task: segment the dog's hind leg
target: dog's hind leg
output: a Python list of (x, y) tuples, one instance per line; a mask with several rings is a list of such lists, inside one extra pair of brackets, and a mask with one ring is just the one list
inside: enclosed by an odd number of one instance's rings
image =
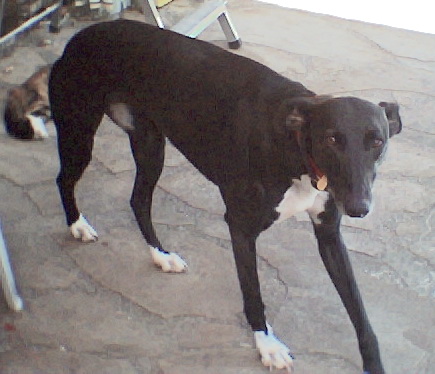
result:
[(363, 361), (364, 373), (373, 374), (385, 374), (381, 361), (377, 338), (373, 331), (367, 316), (353, 272), (346, 248), (340, 233), (340, 215), (337, 210), (334, 203), (329, 202), (326, 207), (326, 211), (322, 214), (320, 223), (312, 217), (313, 224), (319, 248), (320, 255), (334, 285), (347, 311), (356, 331), (360, 351)]
[(85, 169), (91, 160), (94, 136), (104, 114), (103, 97), (88, 85), (89, 81), (86, 74), (82, 75), (81, 63), (70, 63), (68, 59), (61, 58), (52, 66), (49, 82), (49, 97), (52, 117), (56, 127), (60, 165), (60, 170), (56, 180), (66, 217), (67, 222), (74, 237), (86, 241), (93, 241), (97, 239), (97, 234), (79, 211), (76, 204), (74, 189), (77, 182), (81, 177)]
[[(98, 236), (96, 232), (79, 211), (76, 203), (74, 190), (77, 183), (91, 159), (95, 132), (103, 116), (103, 112), (83, 111), (84, 117), (80, 117), (68, 115), (57, 123), (58, 143), (58, 149), (60, 160), (60, 171), (56, 180), (65, 212), (67, 222), (74, 237), (86, 242), (97, 240)], [(64, 125), (68, 122), (68, 126)]]
[[(131, 148), (135, 160), (137, 171), (133, 190), (130, 202), (138, 224), (143, 235), (150, 247), (151, 253), (154, 263), (158, 266), (165, 272), (182, 272), (187, 269), (187, 265), (185, 261), (175, 253), (165, 251), (157, 237), (152, 223), (151, 216), (152, 198), (154, 189), (163, 169), (165, 138), (159, 129), (157, 129), (151, 121), (143, 122), (143, 127), (135, 123), (135, 127), (140, 129), (129, 132)], [(145, 121), (142, 116), (135, 116), (135, 118), (141, 118), (140, 120)]]

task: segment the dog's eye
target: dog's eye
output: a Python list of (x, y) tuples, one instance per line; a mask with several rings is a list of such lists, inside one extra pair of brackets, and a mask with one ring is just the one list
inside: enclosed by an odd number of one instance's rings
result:
[(328, 145), (335, 145), (337, 142), (337, 140), (335, 136), (327, 136), (325, 140)]
[(384, 143), (385, 142), (381, 139), (377, 138), (373, 140), (373, 147), (377, 148), (382, 146)]

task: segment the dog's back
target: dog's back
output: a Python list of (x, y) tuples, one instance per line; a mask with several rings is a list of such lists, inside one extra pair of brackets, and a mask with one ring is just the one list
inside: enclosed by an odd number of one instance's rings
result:
[[(240, 176), (240, 168), (236, 172), (228, 169), (236, 166), (234, 160), (250, 162), (244, 150), (249, 133), (261, 126), (264, 135), (264, 127), (272, 125), (277, 103), (282, 97), (303, 96), (312, 96), (313, 93), (300, 84), (286, 79), (270, 69), (254, 61), (228, 52), (209, 43), (195, 40), (139, 22), (122, 20), (94, 25), (79, 33), (70, 41), (62, 57), (53, 68), (52, 79), (56, 81), (51, 88), (52, 102), (72, 97), (77, 98), (77, 92), (94, 107), (94, 111), (101, 111), (100, 105), (107, 107), (109, 103), (121, 100), (131, 107), (140, 105), (141, 115), (154, 123), (178, 148), (182, 149), (187, 158), (214, 182), (219, 182), (216, 178), (222, 178), (222, 174), (216, 175), (215, 171), (227, 170), (225, 178), (231, 178), (230, 174), (235, 173)], [(85, 74), (78, 74), (78, 65), (85, 67)], [(237, 147), (227, 147), (232, 143), (240, 145)], [(75, 95), (64, 95), (69, 91)], [(61, 127), (63, 122), (57, 121)]]

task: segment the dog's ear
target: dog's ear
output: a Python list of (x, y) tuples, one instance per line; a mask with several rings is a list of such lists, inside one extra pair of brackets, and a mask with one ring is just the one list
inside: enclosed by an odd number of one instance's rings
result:
[(310, 113), (315, 105), (319, 105), (332, 98), (329, 96), (323, 95), (319, 96), (305, 97), (296, 98), (288, 101), (287, 104), (287, 110), (291, 113), (287, 115), (286, 120), (286, 127), (293, 131), (301, 131), (304, 125), (309, 122)]
[(399, 107), (398, 105), (394, 103), (380, 102), (379, 105), (380, 106), (384, 108), (389, 124), (389, 137), (391, 137), (401, 132), (402, 128), (402, 124), (401, 119), (399, 113)]

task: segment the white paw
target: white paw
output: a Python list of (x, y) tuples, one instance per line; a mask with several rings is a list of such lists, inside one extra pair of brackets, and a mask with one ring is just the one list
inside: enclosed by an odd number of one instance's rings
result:
[(48, 138), (48, 133), (43, 120), (41, 117), (35, 116), (30, 114), (26, 116), (29, 120), (33, 129), (34, 133), (34, 138), (37, 139), (41, 139)]
[(94, 228), (90, 225), (82, 214), (80, 214), (79, 219), (70, 226), (70, 229), (72, 234), (76, 239), (80, 239), (84, 242), (88, 242), (95, 241), (98, 239), (98, 235)]
[(267, 366), (272, 370), (273, 368), (282, 369), (286, 368), (288, 372), (292, 373), (293, 367), (293, 358), (291, 357), (289, 348), (278, 340), (273, 334), (272, 328), (267, 324), (268, 331), (268, 335), (263, 331), (256, 331), (254, 334), (256, 346), (260, 353), (263, 365)]
[(154, 262), (157, 266), (161, 267), (162, 271), (167, 272), (174, 272), (178, 273), (183, 272), (187, 270), (187, 264), (180, 256), (173, 252), (165, 253), (154, 247), (150, 247), (151, 254)]

